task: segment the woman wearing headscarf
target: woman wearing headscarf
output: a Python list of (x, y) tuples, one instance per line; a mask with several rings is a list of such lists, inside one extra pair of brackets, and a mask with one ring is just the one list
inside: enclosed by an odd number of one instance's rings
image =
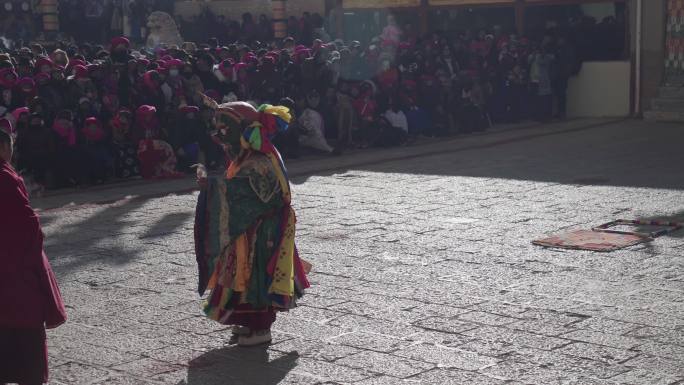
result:
[(82, 125), (80, 134), (81, 138), (81, 147), (83, 150), (91, 171), (89, 177), (96, 183), (101, 183), (112, 173), (114, 165), (110, 147), (108, 145), (108, 135), (100, 121), (95, 117), (92, 116), (85, 119)]
[(183, 175), (176, 170), (177, 159), (172, 148), (166, 141), (162, 140), (162, 134), (157, 115), (157, 111), (154, 106), (146, 105), (142, 105), (136, 110), (135, 127), (134, 136), (137, 140), (138, 146), (137, 154), (140, 165), (140, 174), (146, 179), (176, 177)]
[(0, 107), (4, 107), (5, 111), (9, 110), (13, 110), (24, 105), (15, 94), (14, 89), (18, 80), (18, 76), (13, 67), (7, 67), (0, 69), (0, 89), (1, 93), (0, 100)]
[(203, 131), (199, 115), (200, 109), (195, 106), (183, 106), (178, 109), (177, 118), (170, 128), (169, 137), (169, 143), (171, 144), (178, 159), (178, 169), (182, 171), (189, 171), (191, 166), (197, 163), (200, 149), (199, 145)]
[(266, 103), (276, 103), (281, 97), (281, 74), (277, 72), (276, 63), (276, 59), (273, 54), (268, 54), (262, 58), (258, 71), (259, 71), (259, 84), (256, 90), (259, 90), (257, 95), (261, 102)]
[(32, 78), (28, 77), (18, 79), (16, 86), (16, 91), (15, 95), (17, 96), (20, 105), (24, 106), (28, 104), (37, 94), (37, 90), (35, 82)]
[(155, 106), (155, 111), (164, 111), (166, 106), (166, 98), (161, 87), (163, 81), (158, 70), (151, 70), (146, 72), (145, 72), (137, 85), (137, 105), (144, 105)]
[(319, 110), (321, 102), (321, 98), (319, 94), (316, 90), (312, 90), (306, 96), (306, 105), (298, 119), (299, 134), (299, 142), (302, 146), (311, 148), (329, 153), (333, 153), (334, 149), (327, 142), (325, 138), (325, 126), (324, 119)]
[(37, 89), (37, 94), (41, 99), (45, 101), (51, 111), (58, 111), (62, 109), (64, 104), (61, 89), (55, 86), (55, 82), (52, 78), (51, 73), (47, 73), (41, 72), (34, 77), (35, 82)]
[(80, 185), (88, 181), (88, 177), (93, 165), (86, 161), (87, 157), (79, 143), (79, 134), (75, 122), (74, 114), (69, 110), (61, 110), (56, 116), (52, 126), (53, 134), (55, 141), (55, 155), (53, 159), (53, 168), (56, 173), (58, 186), (75, 186)]
[(112, 153), (114, 157), (114, 175), (119, 178), (126, 178), (138, 176), (140, 172), (139, 167), (139, 162), (137, 156), (137, 148), (132, 139), (132, 115), (130, 110), (122, 109), (118, 111), (110, 122), (112, 138)]

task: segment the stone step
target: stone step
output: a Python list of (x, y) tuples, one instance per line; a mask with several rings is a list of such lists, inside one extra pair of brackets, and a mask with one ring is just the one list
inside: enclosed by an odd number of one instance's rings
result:
[(684, 85), (684, 75), (669, 75), (671, 76), (667, 76), (664, 80), (663, 85), (668, 86), (680, 86)]
[(684, 111), (684, 98), (655, 98), (651, 100), (652, 109), (656, 111)]
[(665, 86), (661, 86), (663, 87), (660, 87), (658, 92), (659, 98), (666, 98), (670, 99), (675, 98), (684, 98), (684, 87)]
[(658, 111), (653, 110), (649, 111), (644, 111), (644, 120), (652, 121), (667, 122), (684, 122), (684, 111)]

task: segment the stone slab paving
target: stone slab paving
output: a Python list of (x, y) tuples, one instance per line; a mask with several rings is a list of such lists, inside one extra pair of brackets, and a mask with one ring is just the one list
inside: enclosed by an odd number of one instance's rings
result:
[(677, 125), (625, 121), (584, 130), (453, 152), (435, 146), (435, 154), (344, 168), (338, 172), (296, 177), (293, 190), (299, 221), (298, 241), (301, 254), (314, 263), (313, 286), (296, 310), (279, 316), (274, 326), (274, 343), (266, 348), (242, 349), (228, 345), (229, 334), (224, 326), (205, 320), (200, 314), (192, 238), (192, 224), (196, 192), (53, 210), (43, 213), (47, 251), (61, 284), (70, 317), (69, 323), (49, 333), (51, 384), (182, 384), (186, 385), (359, 384), (684, 384), (684, 233), (676, 233), (650, 243), (610, 253), (543, 249), (530, 244), (534, 238), (566, 229), (585, 228), (618, 218), (684, 218), (684, 129)]

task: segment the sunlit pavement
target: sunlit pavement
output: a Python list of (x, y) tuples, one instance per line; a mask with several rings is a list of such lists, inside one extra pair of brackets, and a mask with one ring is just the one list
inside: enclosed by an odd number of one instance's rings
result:
[[(79, 197), (62, 196), (60, 202), (118, 201), (114, 203), (79, 205), (42, 213), (49, 256), (60, 282), (71, 320), (48, 335), (52, 384), (336, 384), (680, 384), (684, 379), (684, 231), (660, 238), (651, 243), (609, 253), (545, 249), (531, 245), (533, 239), (566, 229), (588, 228), (615, 219), (651, 218), (684, 219), (684, 129), (680, 125), (623, 121), (577, 130), (535, 128), (534, 135), (507, 133), (382, 152), (374, 160), (368, 153), (293, 165), (293, 193), (298, 215), (298, 243), (302, 255), (314, 264), (311, 289), (294, 312), (278, 315), (271, 347), (244, 349), (227, 345), (230, 334), (223, 326), (204, 319), (199, 311), (192, 231), (196, 192), (163, 195), (149, 186), (102, 192), (79, 192)], [(55, 207), (55, 197), (37, 201), (37, 206)], [(177, 192), (191, 186), (192, 180), (178, 182)], [(128, 200), (117, 200), (126, 195), (139, 196)]]

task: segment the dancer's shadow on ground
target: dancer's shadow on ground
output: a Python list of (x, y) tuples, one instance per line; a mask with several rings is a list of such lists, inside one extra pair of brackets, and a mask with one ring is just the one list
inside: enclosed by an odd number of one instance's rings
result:
[(279, 354), (268, 350), (267, 346), (248, 348), (241, 348), (234, 346), (210, 351), (189, 362), (187, 381), (182, 381), (177, 385), (226, 385), (230, 384), (251, 385), (275, 385), (280, 383), (292, 369), (296, 367), (299, 356), (296, 352), (284, 355), (278, 355), (275, 359), (272, 355)]

